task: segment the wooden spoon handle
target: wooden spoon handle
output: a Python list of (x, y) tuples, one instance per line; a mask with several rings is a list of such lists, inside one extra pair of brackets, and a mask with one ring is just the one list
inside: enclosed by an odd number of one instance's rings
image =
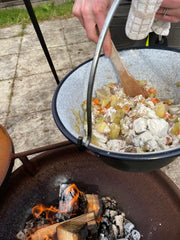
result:
[(112, 50), (111, 55), (110, 57), (116, 69), (119, 73), (120, 75), (124, 72), (128, 72), (128, 71), (121, 58), (120, 57), (118, 52), (115, 46), (114, 45), (114, 44), (111, 40), (112, 46)]
[(122, 84), (125, 92), (128, 96), (133, 97), (137, 95), (142, 94), (146, 99), (148, 96), (148, 94), (143, 87), (139, 85), (138, 81), (132, 76), (124, 64), (121, 58), (120, 57), (118, 52), (112, 41), (112, 52), (110, 57), (115, 67), (119, 74), (121, 81)]

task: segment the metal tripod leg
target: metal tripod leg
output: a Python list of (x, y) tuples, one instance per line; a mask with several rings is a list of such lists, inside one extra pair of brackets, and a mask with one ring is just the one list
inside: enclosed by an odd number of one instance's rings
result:
[(30, 0), (24, 0), (24, 3), (25, 5), (31, 20), (35, 30), (38, 38), (42, 47), (43, 50), (48, 62), (55, 79), (57, 84), (59, 84), (59, 82), (60, 82), (58, 77), (54, 66), (51, 58), (47, 47), (42, 33), (40, 28), (36, 17), (33, 9)]

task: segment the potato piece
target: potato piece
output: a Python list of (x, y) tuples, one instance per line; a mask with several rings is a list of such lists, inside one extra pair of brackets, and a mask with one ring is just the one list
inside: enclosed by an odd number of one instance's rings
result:
[(110, 96), (111, 95), (110, 88), (111, 87), (105, 86), (104, 89), (106, 96)]
[(107, 96), (106, 92), (102, 89), (100, 89), (96, 91), (96, 95), (98, 99), (102, 99), (106, 97), (107, 97)]
[(96, 120), (96, 122), (104, 122), (104, 118), (102, 117), (97, 117)]
[(98, 144), (98, 140), (100, 139), (96, 138), (98, 137), (92, 136), (91, 141), (92, 144), (99, 146)]
[(115, 114), (113, 115), (112, 122), (118, 124), (119, 124), (121, 119), (124, 118), (124, 112), (120, 110), (117, 110)]
[(116, 95), (112, 95), (111, 97), (111, 101), (110, 105), (115, 108), (117, 104), (117, 96)]
[(120, 131), (120, 126), (114, 123), (113, 122), (110, 126), (110, 139), (117, 139), (119, 135)]
[(161, 102), (160, 102), (156, 104), (155, 112), (157, 116), (160, 116), (158, 117), (163, 118), (165, 114), (166, 110), (165, 104), (164, 104)]
[(94, 127), (96, 131), (100, 133), (104, 133), (105, 129), (107, 126), (108, 125), (104, 122), (100, 121), (94, 124), (96, 125)]
[(101, 99), (99, 103), (100, 103), (102, 108), (103, 108), (108, 104), (110, 103), (111, 99), (110, 97), (105, 97)]
[(171, 131), (175, 136), (176, 134), (176, 136), (180, 134), (180, 121), (178, 121), (178, 123), (177, 121)]

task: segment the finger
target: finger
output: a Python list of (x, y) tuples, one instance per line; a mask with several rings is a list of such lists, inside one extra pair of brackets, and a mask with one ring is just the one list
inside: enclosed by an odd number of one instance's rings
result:
[(175, 8), (176, 9), (180, 7), (180, 1), (178, 0), (163, 0), (161, 4), (161, 7), (168, 8)]
[(167, 15), (163, 16), (162, 14), (158, 14), (158, 12), (155, 16), (156, 19), (166, 22), (177, 23), (180, 21), (180, 18), (178, 17)]
[[(111, 54), (111, 35), (109, 30), (108, 30), (105, 37), (103, 44), (104, 53), (106, 56), (110, 56)], [(97, 22), (97, 26), (99, 30), (99, 32), (101, 32), (103, 27), (106, 16), (103, 15), (105, 14), (101, 14), (101, 16), (100, 14), (96, 21)]]
[[(173, 16), (180, 17), (180, 8), (170, 8), (160, 7), (156, 13), (159, 14), (164, 15), (168, 15)], [(166, 10), (168, 11), (165, 11)]]
[(96, 44), (98, 41), (99, 36), (96, 28), (96, 22), (94, 20), (90, 20), (84, 19), (84, 25), (86, 32), (86, 34), (89, 40), (90, 39), (92, 42), (93, 40)]
[(84, 21), (83, 16), (81, 11), (81, 7), (80, 7), (79, 3), (75, 2), (73, 6), (72, 12), (74, 16), (76, 16), (79, 20), (82, 26), (84, 27)]
[(111, 54), (112, 48), (111, 39), (111, 35), (109, 30), (108, 29), (103, 45), (104, 53), (106, 56), (110, 56)]
[[(102, 30), (107, 14), (113, 2), (113, 0), (108, 0), (110, 1), (105, 0), (101, 0), (101, 4), (94, 4), (93, 13), (94, 18), (97, 25), (97, 28), (99, 33), (99, 35)], [(111, 52), (111, 38), (110, 31), (108, 30), (105, 37), (103, 44), (103, 46), (104, 52), (106, 56), (110, 56)], [(95, 2), (98, 3), (98, 1)]]

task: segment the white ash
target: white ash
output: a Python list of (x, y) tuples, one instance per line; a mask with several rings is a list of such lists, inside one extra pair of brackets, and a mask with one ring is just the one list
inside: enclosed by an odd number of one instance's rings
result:
[(102, 216), (102, 219), (99, 226), (99, 235), (97, 239), (100, 240), (140, 240), (141, 236), (139, 232), (135, 229), (135, 225), (127, 219), (125, 217), (125, 213), (120, 211), (118, 208), (116, 200), (109, 197), (102, 197), (102, 201), (104, 209)]
[(43, 226), (46, 227), (44, 226), (50, 225), (50, 221), (46, 219), (45, 215), (42, 213), (41, 215), (37, 217), (33, 217), (32, 215), (32, 218), (30, 220), (26, 221), (25, 226), (23, 230), (18, 232), (16, 236), (17, 239), (20, 240), (25, 240), (32, 234), (36, 231)]

